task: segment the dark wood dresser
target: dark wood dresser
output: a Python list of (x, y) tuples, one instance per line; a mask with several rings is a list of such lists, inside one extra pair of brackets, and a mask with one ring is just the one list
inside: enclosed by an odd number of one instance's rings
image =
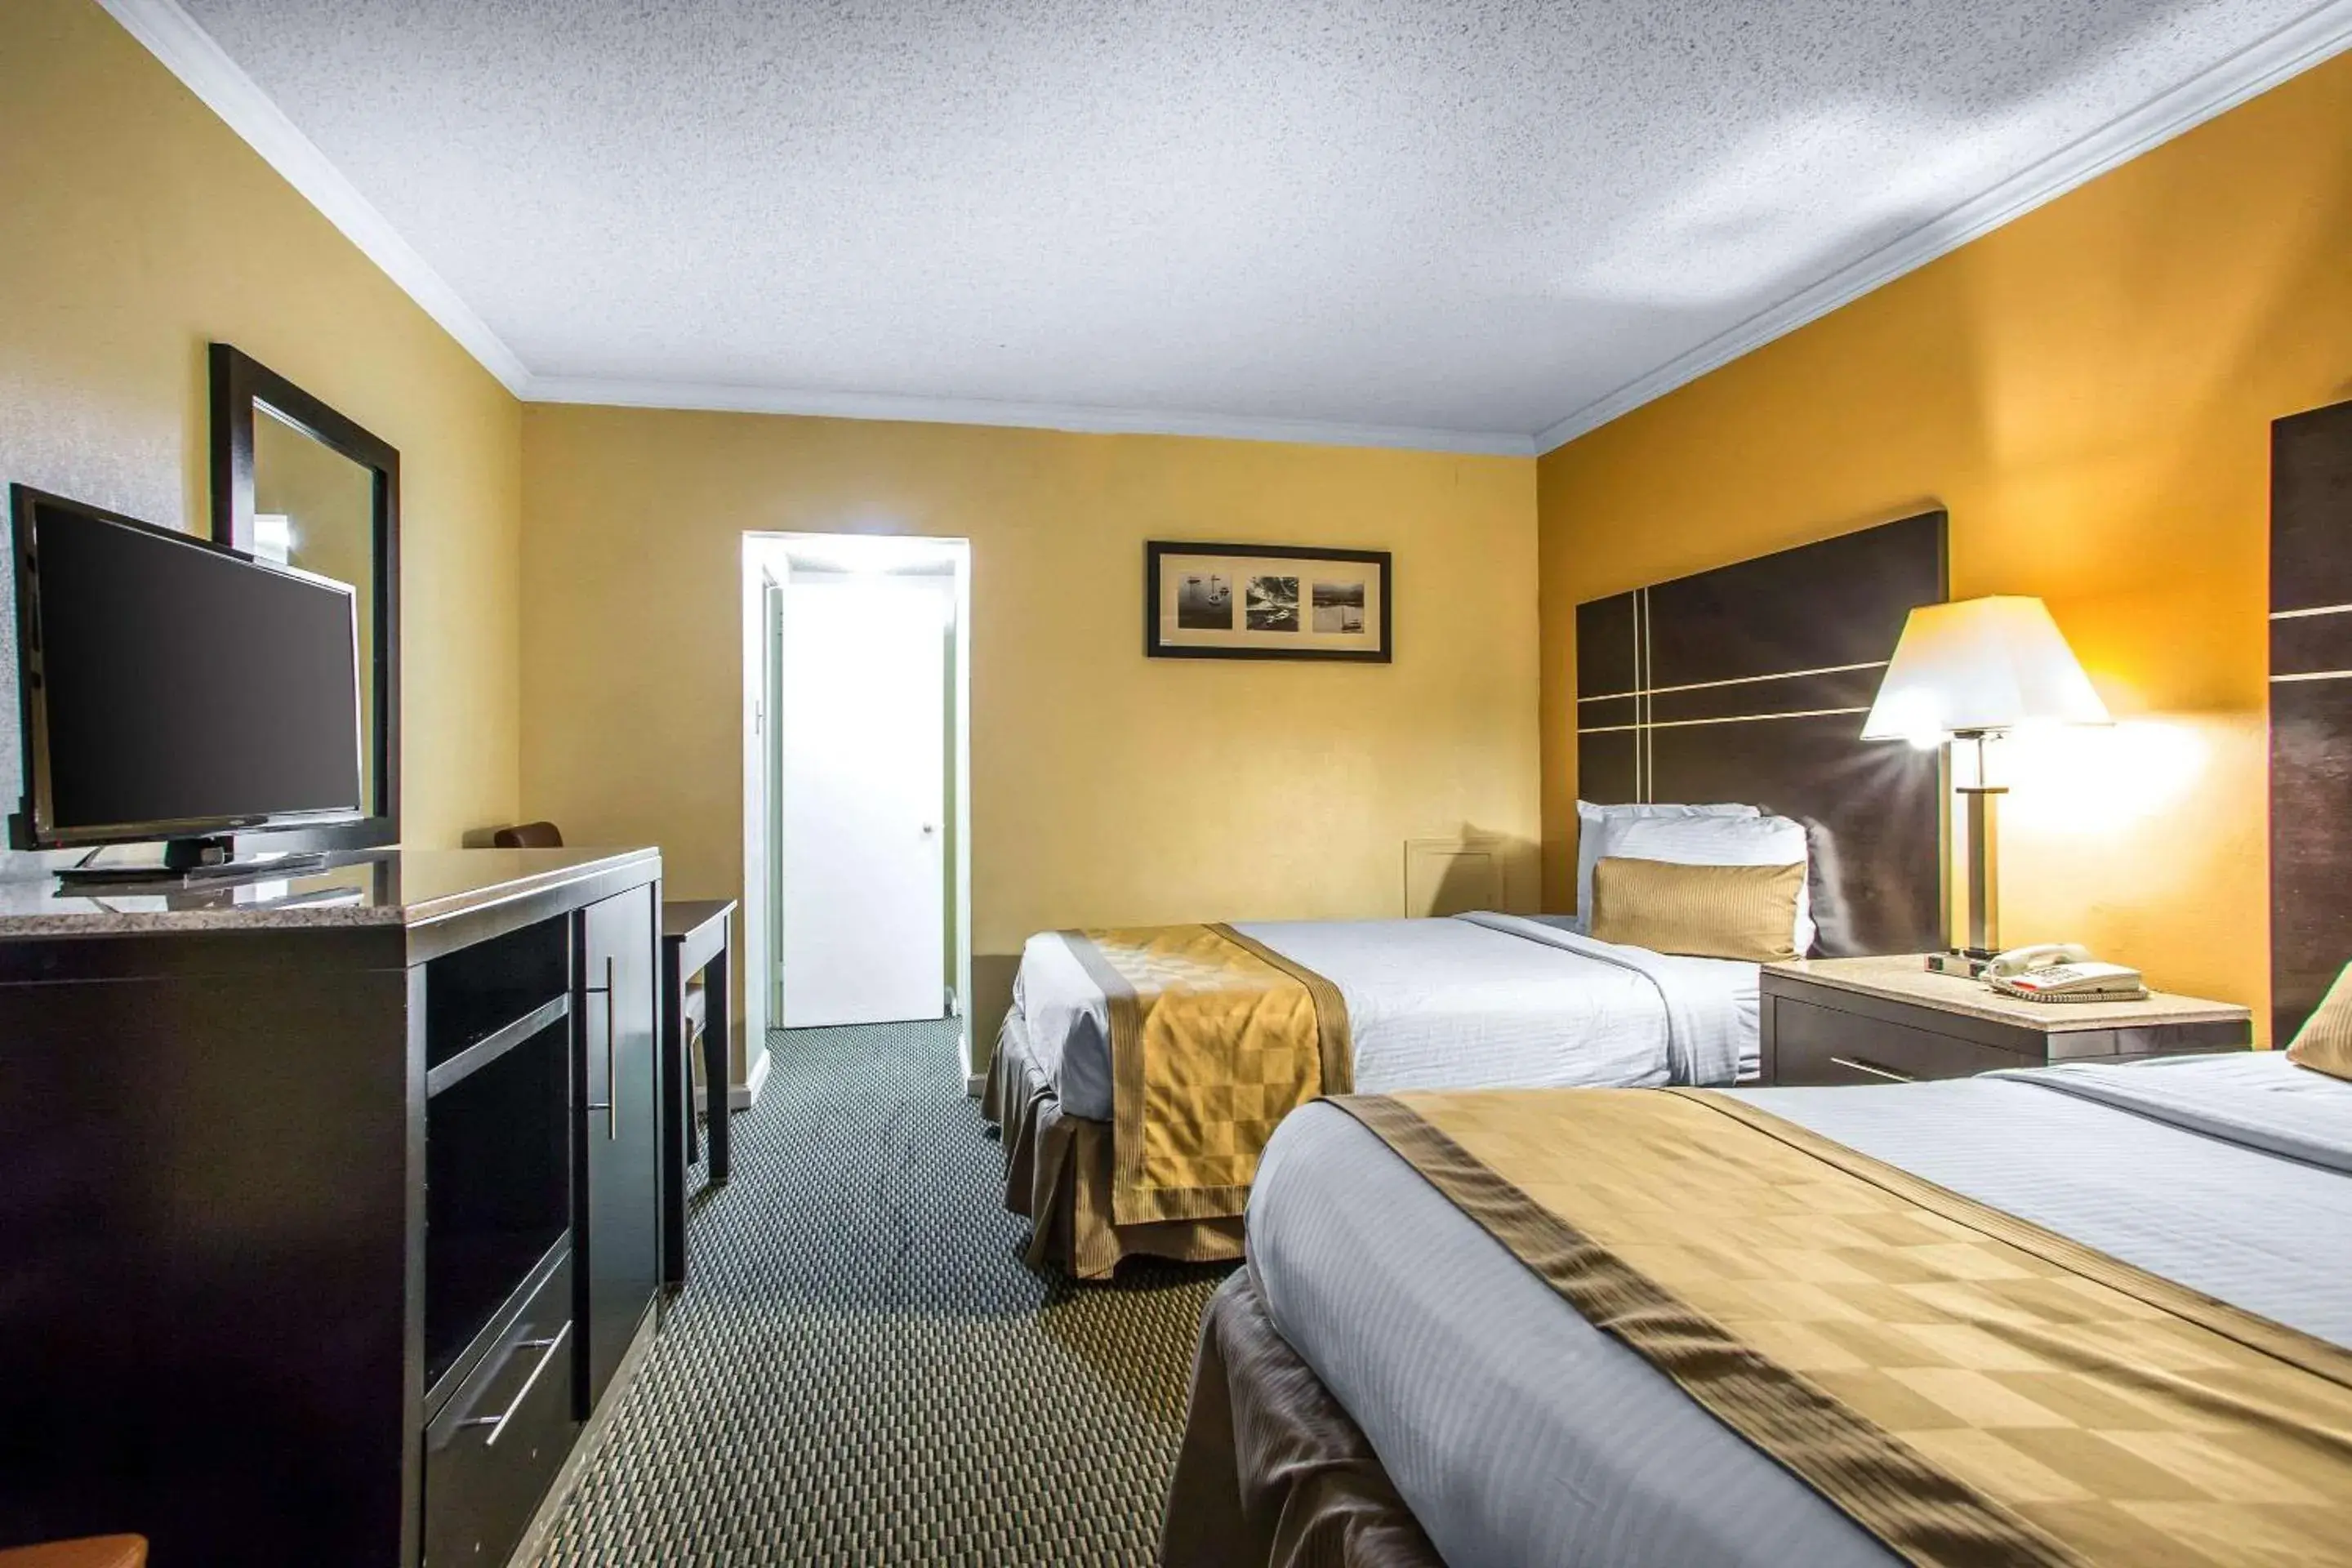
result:
[(1782, 1085), (1859, 1084), (1956, 1078), (2002, 1068), (2242, 1049), (2252, 1044), (2251, 1012), (2245, 1006), (2158, 993), (2142, 1001), (2096, 1004), (2042, 1003), (1999, 995), (1976, 980), (1928, 973), (1918, 955), (1817, 960), (1764, 965), (1760, 980), (1761, 1083)]
[(652, 850), (472, 850), (362, 856), (317, 876), (188, 893), (58, 897), (47, 881), (0, 887), (0, 1546), (106, 1531), (147, 1535), (159, 1565), (334, 1564), (338, 1568), (504, 1563), (643, 1331), (660, 1289), (659, 856)]

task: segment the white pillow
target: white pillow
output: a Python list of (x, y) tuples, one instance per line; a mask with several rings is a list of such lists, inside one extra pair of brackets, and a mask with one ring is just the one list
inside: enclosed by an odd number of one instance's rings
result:
[(1574, 930), (1589, 934), (1592, 906), (1593, 868), (1601, 857), (1600, 843), (1610, 824), (1649, 818), (1722, 817), (1756, 819), (1760, 814), (1757, 806), (1736, 804), (1698, 805), (1643, 804), (1597, 805), (1579, 799), (1577, 805), (1580, 825), (1577, 883), (1577, 900)]
[[(1734, 817), (1717, 815), (1622, 819), (1602, 825), (1595, 858), (1615, 857), (1689, 865), (1743, 866), (1781, 866), (1808, 862), (1807, 841), (1803, 825), (1787, 817), (1755, 816)], [(1801, 883), (1796, 902), (1791, 941), (1799, 956), (1809, 954), (1817, 933), (1811, 913), (1809, 886)]]

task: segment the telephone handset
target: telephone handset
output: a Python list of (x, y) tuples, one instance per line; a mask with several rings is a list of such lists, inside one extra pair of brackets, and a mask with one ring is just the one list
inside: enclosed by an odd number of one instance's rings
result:
[(2022, 946), (2001, 952), (1990, 961), (1984, 972), (1989, 978), (2012, 977), (2032, 970), (2064, 964), (2073, 964), (2093, 961), (2088, 950), (2076, 943), (2054, 942)]
[(2142, 1000), (2148, 994), (2140, 973), (2126, 966), (2095, 961), (2080, 944), (2047, 943), (2017, 948), (1996, 956), (1985, 969), (1986, 983), (1997, 992), (2029, 1001), (2084, 1003)]

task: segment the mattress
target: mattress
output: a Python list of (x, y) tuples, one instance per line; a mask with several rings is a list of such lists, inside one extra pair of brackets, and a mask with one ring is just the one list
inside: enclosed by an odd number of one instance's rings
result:
[[(1330, 922), (1254, 922), (1234, 929), (1333, 982), (1349, 1006), (1355, 1086), (1360, 1092), (1475, 1087), (1650, 1086), (1670, 1082), (1727, 1083), (1755, 1074), (1758, 1056), (1758, 965), (1727, 961), (1675, 957), (1614, 946), (1576, 933), (1563, 922), (1485, 914), (1456, 918)], [(1112, 1114), (1107, 1001), (1060, 933), (1031, 937), (1016, 975), (1011, 1026), (1021, 1028), (1030, 1058), (1046, 1074), (1068, 1115), (1108, 1121)]]
[[(1887, 1551), (1801, 1483), (1709, 1415), (1633, 1352), (1600, 1333), (1351, 1117), (1312, 1104), (1288, 1117), (1265, 1151), (1248, 1212), (1248, 1253), (1275, 1326), (1359, 1424), (1404, 1500), (1452, 1568), (1552, 1562), (1594, 1564), (1886, 1564)], [(2352, 1088), (2262, 1053), (1895, 1086), (1739, 1090), (1759, 1105), (1868, 1154), (2277, 1321), (2349, 1347), (2352, 1341)]]

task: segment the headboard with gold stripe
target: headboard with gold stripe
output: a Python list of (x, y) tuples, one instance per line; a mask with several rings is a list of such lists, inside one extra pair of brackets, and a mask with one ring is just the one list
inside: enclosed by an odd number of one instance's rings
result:
[(1947, 597), (1947, 514), (1937, 510), (1579, 605), (1577, 628), (1579, 795), (1594, 803), (1741, 801), (1805, 822), (1812, 843), (1814, 915), (1822, 929), (1817, 956), (1924, 951), (1943, 944), (1941, 753), (1859, 739), (1863, 720), (1911, 607)]

